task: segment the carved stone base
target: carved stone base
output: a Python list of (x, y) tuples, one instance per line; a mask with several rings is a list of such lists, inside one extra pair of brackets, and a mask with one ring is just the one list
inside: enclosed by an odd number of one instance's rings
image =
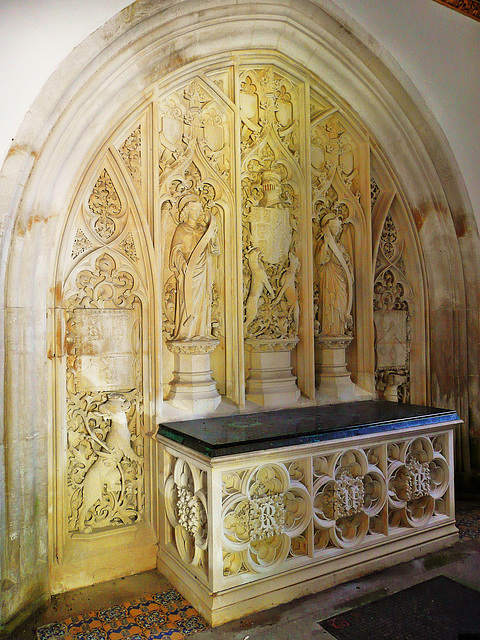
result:
[(291, 352), (298, 342), (298, 337), (289, 339), (252, 339), (246, 341), (246, 347), (251, 353), (251, 364), (248, 378), (246, 382), (247, 399), (257, 404), (269, 407), (285, 406), (296, 403), (300, 397), (300, 391), (296, 384), (296, 377), (292, 375)]
[(320, 337), (316, 339), (315, 347), (316, 377), (316, 385), (320, 396), (319, 400), (326, 403), (335, 402), (346, 402), (356, 399), (362, 395), (362, 391), (352, 382), (350, 373), (347, 368), (346, 355), (346, 349), (353, 338), (348, 336), (340, 337)]
[(217, 408), (221, 401), (221, 397), (217, 390), (216, 383), (212, 376), (210, 365), (210, 355), (220, 341), (212, 339), (199, 341), (173, 341), (167, 342), (167, 347), (174, 355), (174, 380), (170, 383), (171, 389), (169, 399), (174, 406), (189, 412), (202, 414), (212, 412)]

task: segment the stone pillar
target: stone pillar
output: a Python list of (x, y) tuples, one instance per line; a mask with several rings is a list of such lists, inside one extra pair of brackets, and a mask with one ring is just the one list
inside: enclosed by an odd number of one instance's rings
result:
[(291, 352), (299, 341), (297, 337), (280, 339), (270, 338), (247, 339), (245, 342), (247, 350), (251, 352), (251, 364), (246, 384), (247, 399), (258, 404), (268, 407), (276, 407), (294, 404), (300, 397), (300, 391), (296, 384), (296, 377), (292, 375)]
[(210, 361), (211, 354), (220, 342), (214, 339), (201, 339), (203, 340), (179, 341), (167, 341), (167, 347), (174, 355), (174, 380), (170, 383), (171, 389), (169, 399), (174, 406), (189, 412), (202, 414), (214, 411), (220, 403), (221, 397), (217, 390), (216, 383), (212, 376)]

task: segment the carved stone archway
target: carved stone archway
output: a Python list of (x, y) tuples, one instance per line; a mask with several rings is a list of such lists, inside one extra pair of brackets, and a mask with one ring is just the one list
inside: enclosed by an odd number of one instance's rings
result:
[[(81, 215), (74, 205), (88, 195), (85, 181), (89, 175), (91, 194), (104, 169), (111, 178), (120, 164), (117, 156), (106, 164), (101, 150), (116, 136), (118, 154), (141, 117), (158, 130), (157, 114), (148, 109), (159, 82), (169, 73), (173, 84), (187, 67), (193, 75), (199, 72), (206, 56), (230, 56), (233, 51), (270, 52), (320, 81), (371, 134), (374, 175), (396, 194), (374, 222), (378, 243), (389, 211), (410, 243), (416, 273), (422, 272), (428, 285), (428, 306), (422, 290), (430, 356), (422, 365), (429, 373), (430, 385), (421, 392), (428, 401), (443, 406), (454, 406), (463, 418), (478, 424), (478, 367), (475, 320), (478, 316), (478, 234), (463, 184), (445, 141), (413, 90), (409, 91), (357, 37), (345, 31), (329, 12), (327, 3), (293, 0), (206, 4), (200, 16), (197, 1), (180, 2), (139, 2), (83, 43), (48, 83), (17, 137), (1, 174), (4, 196), (2, 280), (4, 284), (5, 446), (2, 450), (8, 493), (0, 527), (4, 594), (1, 615), (2, 622), (50, 596), (49, 568), (60, 562), (58, 540), (62, 535), (60, 519), (48, 518), (48, 509), (59, 503), (61, 489), (54, 481), (56, 456), (67, 443), (55, 437), (62, 416), (57, 411), (59, 396), (54, 384), (57, 356), (67, 353), (61, 337), (54, 332), (64, 282), (59, 279), (68, 242), (70, 255), (90, 240), (84, 228), (73, 225), (73, 216)], [(150, 195), (159, 185), (148, 175), (143, 180), (154, 181), (142, 197), (123, 181), (123, 198), (132, 212), (131, 227), (117, 237), (125, 252), (111, 250), (107, 258), (92, 248), (89, 272), (99, 279), (101, 269), (114, 273), (120, 254), (130, 261), (132, 279), (138, 276), (143, 285), (132, 290), (129, 311), (142, 305), (143, 287), (156, 297), (155, 283), (161, 281), (151, 246), (141, 225), (155, 220), (158, 203)], [(154, 427), (161, 402), (158, 385), (152, 385), (143, 408), (145, 434)], [(468, 431), (463, 432), (457, 460), (465, 471), (470, 466)], [(159, 340), (155, 311), (145, 303), (143, 307), (150, 337)], [(148, 268), (142, 275), (135, 274), (130, 234), (136, 251), (148, 258)], [(149, 522), (154, 528), (160, 511), (155, 492), (149, 493)], [(151, 360), (143, 373), (160, 380), (159, 361)], [(101, 571), (78, 582), (102, 580), (110, 574)], [(147, 466), (149, 483), (155, 474), (153, 456)], [(103, 158), (94, 171), (92, 159)], [(407, 223), (401, 217), (412, 214)]]

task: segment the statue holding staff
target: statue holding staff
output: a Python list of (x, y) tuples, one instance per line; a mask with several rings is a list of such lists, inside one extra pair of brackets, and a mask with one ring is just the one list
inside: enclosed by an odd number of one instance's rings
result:
[[(194, 194), (188, 194), (181, 197), (178, 204), (180, 222), (175, 231), (171, 243), (169, 265), (176, 279), (175, 329), (172, 339), (178, 341), (211, 339), (211, 321), (212, 289), (214, 281), (214, 273), (213, 256), (218, 255), (220, 251), (215, 217), (204, 212), (200, 198)], [(207, 220), (201, 220), (202, 215)]]

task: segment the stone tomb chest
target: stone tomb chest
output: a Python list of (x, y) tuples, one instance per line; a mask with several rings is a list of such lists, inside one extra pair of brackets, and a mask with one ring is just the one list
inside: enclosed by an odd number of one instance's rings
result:
[(159, 426), (158, 435), (163, 463), (159, 487), (164, 501), (165, 515), (160, 538), (159, 568), (213, 626), (258, 610), (264, 609), (452, 544), (456, 539), (453, 485), (453, 434), (455, 426), (461, 422), (454, 411), (386, 402), (370, 401), (168, 423)]

